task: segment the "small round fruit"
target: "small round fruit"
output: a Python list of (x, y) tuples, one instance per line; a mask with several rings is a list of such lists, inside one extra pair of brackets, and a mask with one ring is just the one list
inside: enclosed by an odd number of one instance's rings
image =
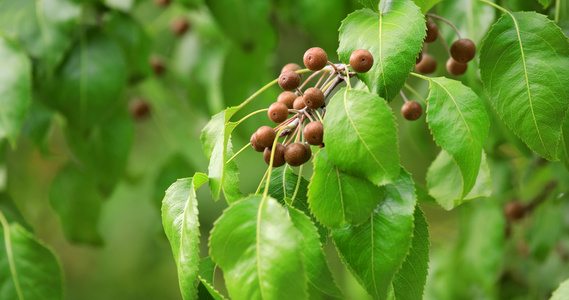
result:
[(464, 74), (467, 70), (468, 65), (465, 63), (461, 63), (456, 61), (451, 57), (450, 56), (446, 63), (446, 68), (449, 73), (456, 76)]
[(264, 148), (267, 147), (272, 147), (274, 139), (276, 138), (276, 134), (272, 128), (268, 126), (262, 126), (255, 133), (258, 145)]
[(349, 59), (349, 63), (353, 70), (358, 73), (366, 73), (372, 68), (374, 61), (372, 54), (368, 51), (364, 49), (360, 49), (353, 51)]
[(504, 208), (504, 213), (506, 217), (509, 221), (515, 221), (519, 220), (523, 218), (526, 212), (525, 206), (523, 204), (516, 200), (512, 200), (505, 204), (503, 210)]
[(150, 59), (150, 64), (154, 74), (157, 76), (159, 76), (163, 74), (165, 70), (165, 66), (163, 61), (162, 60), (162, 59), (157, 56), (152, 56)]
[(325, 51), (321, 48), (317, 47), (314, 47), (309, 49), (304, 53), (303, 60), (305, 66), (312, 71), (316, 71), (320, 70), (326, 66), (328, 61), (327, 55)]
[(278, 102), (285, 104), (287, 107), (287, 108), (292, 109), (293, 107), (294, 102), (297, 97), (293, 92), (288, 91), (284, 91), (278, 96), (277, 101)]
[(305, 139), (309, 144), (314, 145), (321, 145), (323, 141), (323, 126), (322, 122), (318, 121), (312, 121), (305, 126), (303, 133)]
[(439, 34), (439, 30), (437, 25), (435, 22), (431, 21), (427, 21), (426, 24), (427, 29), (426, 32), (426, 36), (424, 40), (424, 42), (428, 43), (432, 43), (433, 42), (437, 39)]
[(285, 160), (289, 165), (294, 166), (299, 166), (306, 162), (307, 151), (303, 143), (298, 142), (288, 145), (286, 148), (284, 155)]
[(190, 23), (184, 18), (183, 17), (179, 17), (177, 18), (176, 18), (171, 22), (170, 27), (171, 31), (177, 36), (179, 37), (183, 35), (187, 32), (190, 27)]
[(417, 120), (422, 114), (422, 107), (418, 102), (414, 101), (409, 101), (404, 104), (401, 109), (401, 113), (404, 118), (410, 121)]
[(320, 89), (316, 88), (308, 88), (304, 93), (304, 102), (307, 107), (314, 109), (320, 108), (325, 102), (325, 97), (323, 93)]
[(281, 70), (281, 74), (282, 73), (286, 71), (298, 71), (302, 69), (302, 67), (295, 63), (288, 63), (290, 64), (286, 64)]
[[(273, 167), (279, 167), (285, 164), (285, 160), (284, 155), (286, 148), (285, 146), (280, 143), (277, 143), (275, 147), (273, 162)], [(268, 147), (264, 149), (263, 157), (268, 166), (270, 164), (271, 148)]]
[(305, 158), (303, 163), (305, 163), (309, 161), (312, 156), (312, 151), (309, 144), (308, 143), (304, 143), (303, 146), (304, 146), (306, 151), (305, 152)]
[(288, 107), (283, 103), (279, 102), (275, 102), (270, 105), (268, 111), (268, 116), (270, 120), (276, 123), (281, 123), (284, 121), (288, 118)]
[(415, 70), (421, 73), (426, 74), (434, 73), (437, 67), (437, 63), (434, 57), (429, 54), (423, 54), (422, 60), (415, 66)]
[(145, 100), (137, 98), (135, 98), (129, 102), (129, 111), (131, 115), (135, 120), (139, 121), (145, 119), (150, 113), (150, 104)]
[(293, 104), (293, 109), (298, 110), (300, 110), (306, 107), (304, 99), (305, 98), (301, 96), (296, 98)]
[(253, 133), (250, 139), (250, 143), (253, 149), (257, 152), (263, 152), (265, 148), (260, 145), (259, 144), (256, 137), (256, 133)]
[(284, 90), (286, 91), (290, 91), (294, 90), (298, 87), (299, 87), (301, 79), (300, 75), (293, 71), (288, 70), (280, 74), (278, 81), (279, 86)]
[(476, 47), (473, 41), (469, 39), (459, 39), (452, 44), (450, 48), (450, 52), (453, 59), (458, 62), (462, 63), (466, 63), (473, 59), (475, 55), (476, 51)]
[(154, 3), (157, 5), (161, 7), (165, 7), (169, 5), (171, 1), (172, 0), (154, 0)]
[(423, 56), (422, 51), (418, 53), (418, 57), (416, 59), (416, 64), (419, 64), (421, 61)]

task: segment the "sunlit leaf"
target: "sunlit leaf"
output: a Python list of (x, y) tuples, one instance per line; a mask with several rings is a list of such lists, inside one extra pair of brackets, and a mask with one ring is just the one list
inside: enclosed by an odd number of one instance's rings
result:
[(548, 160), (558, 160), (557, 150), (561, 132), (561, 128), (566, 112), (569, 107), (569, 84), (569, 67), (569, 41), (557, 26), (543, 15), (531, 12), (506, 13), (493, 26), (484, 41), (480, 53), (480, 73), (481, 79), (495, 109), (502, 120), (533, 150)]
[(569, 298), (569, 279), (564, 281), (559, 285), (559, 286), (553, 293), (553, 294), (549, 300), (563, 300)]
[(167, 191), (163, 201), (162, 212), (162, 223), (172, 249), (177, 268), (180, 287), (181, 292), (184, 299), (195, 299), (197, 295), (198, 273), (198, 267), (200, 263), (199, 254), (199, 246), (200, 236), (197, 203), (195, 191), (204, 183), (208, 180), (207, 175), (200, 173), (196, 173), (193, 178), (189, 178), (181, 179), (171, 185)]
[(208, 257), (201, 259), (199, 265), (199, 274), (200, 284), (198, 288), (198, 299), (208, 299), (221, 300), (226, 298), (218, 292), (218, 291), (214, 289), (213, 284), (214, 276), (216, 265), (211, 259), (212, 258), (208, 256)]

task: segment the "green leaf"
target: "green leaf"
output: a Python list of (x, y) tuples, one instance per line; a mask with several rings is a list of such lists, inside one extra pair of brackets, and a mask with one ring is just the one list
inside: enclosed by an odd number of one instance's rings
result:
[(285, 295), (292, 299), (306, 299), (306, 272), (300, 255), (301, 247), (298, 233), (286, 215), (284, 208), (273, 198), (262, 198), (262, 196), (252, 196), (232, 204), (216, 222), (210, 236), (210, 254), (212, 258), (223, 270), (227, 289), (232, 299), (277, 299)]
[(328, 227), (341, 227), (346, 222), (356, 225), (365, 222), (373, 211), (382, 200), (385, 193), (385, 187), (378, 187), (364, 178), (357, 177), (344, 173), (328, 159), (327, 150), (329, 143), (327, 146), (314, 155), (313, 161), (314, 167), (314, 172), (308, 190), (308, 200), (311, 211), (318, 221)]
[(462, 185), (459, 167), (453, 162), (452, 158), (446, 151), (442, 150), (437, 157), (432, 163), (427, 172), (427, 181), (430, 195), (434, 197), (439, 204), (445, 209), (450, 210), (466, 201), (481, 197), (489, 197), (492, 193), (492, 184), (490, 176), (490, 172), (486, 160), (486, 156), (483, 152), (476, 181), (473, 187), (466, 196), (462, 196)]
[(137, 0), (104, 0), (105, 4), (110, 7), (119, 10), (126, 12), (130, 11)]
[[(239, 180), (239, 170), (236, 163), (233, 159), (230, 163), (226, 163), (225, 172), (225, 178), (223, 181), (223, 186), (222, 190), (225, 198), (228, 204), (232, 203), (244, 197), (240, 189)], [(226, 157), (232, 157), (233, 155), (232, 146), (231, 141), (228, 141), (227, 153)]]
[(548, 200), (537, 207), (532, 216), (532, 225), (526, 230), (526, 236), (531, 255), (537, 262), (544, 263), (554, 248), (564, 236), (565, 232), (564, 227), (559, 225), (564, 223), (564, 219), (566, 215), (566, 204), (558, 199), (551, 199), (551, 195)]
[(557, 26), (543, 15), (531, 12), (505, 13), (493, 26), (484, 41), (480, 53), (480, 77), (493, 105), (501, 119), (534, 151), (548, 160), (558, 160), (557, 149), (560, 138), (562, 124), (569, 105), (569, 84), (569, 69), (565, 66), (569, 65), (569, 41)]
[(180, 179), (169, 187), (163, 200), (162, 213), (162, 221), (164, 229), (170, 243), (176, 264), (181, 292), (184, 299), (195, 299), (197, 295), (198, 273), (198, 267), (200, 263), (199, 254), (199, 246), (200, 236), (197, 203), (195, 191), (208, 180), (207, 176), (201, 173), (197, 173), (191, 178)]
[(72, 41), (73, 34), (77, 27), (81, 13), (81, 5), (70, 0), (55, 0), (45, 1), (25, 0), (11, 1), (7, 0), (5, 1), (0, 1), (0, 28), (8, 35), (17, 39), (32, 57), (39, 59), (45, 64), (48, 70), (52, 70), (61, 60)]
[(416, 201), (412, 178), (406, 171), (401, 170), (400, 176), (393, 185), (387, 185), (387, 195), (365, 223), (358, 226), (349, 225), (341, 229), (333, 229), (332, 234), (334, 242), (342, 260), (358, 281), (374, 299), (386, 299), (388, 291), (395, 275), (402, 265), (408, 254), (411, 245), (413, 232), (413, 213)]
[[(0, 139), (7, 138), (13, 147), (16, 145), (17, 138), (24, 123), (31, 101), (31, 88), (32, 84), (31, 73), (31, 65), (29, 59), (25, 53), (16, 43), (1, 35), (0, 36), (0, 57), (2, 57), (0, 64)], [(1, 10), (1, 2), (0, 3), (0, 12)]]
[(562, 128), (561, 139), (559, 145), (560, 160), (561, 160), (567, 169), (569, 169), (569, 118), (566, 118), (563, 123)]
[(397, 130), (394, 116), (391, 109), (383, 99), (371, 93), (343, 88), (335, 94), (328, 104), (326, 115), (324, 119), (324, 139), (330, 160), (340, 169), (354, 175), (366, 178), (378, 186), (393, 182), (399, 173), (399, 160)]
[(122, 109), (122, 103), (118, 101), (126, 84), (126, 64), (121, 49), (114, 40), (97, 31), (91, 31), (84, 34), (71, 50), (66, 59), (58, 69), (53, 78), (49, 80), (44, 90), (46, 102), (64, 114), (70, 125), (80, 130), (84, 130), (93, 126), (104, 122), (106, 116), (116, 109)]
[(0, 192), (0, 212), (2, 212), (9, 223), (16, 222), (26, 230), (33, 233), (33, 229), (20, 212), (20, 211), (10, 196), (5, 192)]
[(364, 7), (369, 9), (377, 13), (379, 13), (379, 6), (380, 0), (359, 0), (359, 1)]
[(8, 223), (1, 211), (0, 213), (0, 221), (2, 226), (0, 240), (0, 298), (5, 299), (63, 299), (63, 279), (61, 268), (57, 259), (52, 251), (17, 223)]
[(569, 298), (569, 279), (567, 279), (559, 285), (559, 286), (553, 293), (553, 294), (549, 300), (563, 300)]
[(465, 197), (475, 184), (481, 160), (481, 151), (489, 130), (489, 121), (483, 104), (476, 94), (469, 88), (465, 86), (460, 82), (442, 77), (429, 78), (430, 84), (430, 93), (427, 100), (427, 122), (436, 142), (450, 155), (459, 167), (462, 178), (462, 190), (461, 197)]
[(430, 195), (428, 190), (427, 189), (427, 188), (422, 185), (415, 183), (415, 188), (417, 196), (418, 202), (422, 204), (437, 205), (439, 205), (438, 204), (434, 198)]
[(394, 277), (393, 284), (395, 299), (400, 300), (411, 300), (423, 298), (423, 292), (426, 282), (428, 273), (429, 253), (430, 249), (428, 225), (423, 212), (417, 204), (414, 214), (414, 228), (412, 242), (410, 250), (401, 268)]
[(61, 170), (52, 183), (49, 195), (49, 199), (52, 207), (58, 215), (65, 235), (68, 240), (75, 243), (85, 243), (95, 245), (101, 245), (103, 242), (98, 230), (98, 222), (103, 202), (102, 196), (100, 195), (96, 185), (90, 176), (73, 165), (69, 164)]
[(366, 83), (372, 93), (376, 93), (389, 102), (399, 93), (415, 63), (416, 57), (421, 50), (426, 32), (425, 19), (419, 8), (410, 0), (391, 1), (387, 0), (380, 3), (379, 14), (367, 9), (359, 10), (349, 15), (342, 23), (340, 29), (338, 53), (341, 61), (348, 64), (351, 53), (358, 49), (366, 49), (374, 56), (374, 63), (372, 68), (368, 73), (357, 74), (358, 78)]
[(542, 4), (544, 9), (546, 9), (551, 4), (551, 0), (538, 0), (540, 4)]
[[(420, 8), (422, 13), (424, 14), (428, 12), (433, 6), (442, 1), (443, 0), (413, 0), (414, 3)], [(446, 19), (447, 15), (445, 14), (443, 14), (445, 17)], [(442, 2), (448, 2), (448, 0), (446, 0)]]
[(120, 46), (127, 64), (129, 77), (136, 80), (141, 79), (150, 74), (150, 66), (149, 61), (152, 43), (141, 24), (129, 16), (114, 10), (105, 21), (105, 32)]
[(221, 300), (226, 298), (218, 292), (218, 291), (214, 289), (213, 284), (214, 276), (216, 265), (212, 260), (210, 256), (201, 259), (199, 265), (199, 272), (200, 284), (198, 288), (198, 299), (210, 299)]
[(294, 227), (300, 232), (301, 242), (301, 251), (303, 256), (304, 268), (307, 274), (308, 290), (308, 299), (344, 299), (342, 293), (336, 284), (331, 272), (328, 267), (326, 258), (319, 239), (319, 235), (313, 222), (303, 212), (292, 207), (288, 206), (288, 213)]

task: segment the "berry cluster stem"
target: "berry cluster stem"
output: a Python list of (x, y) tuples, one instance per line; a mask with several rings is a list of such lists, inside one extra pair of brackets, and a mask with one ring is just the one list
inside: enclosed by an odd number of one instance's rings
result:
[(432, 14), (428, 13), (427, 12), (426, 16), (443, 21), (444, 22), (451, 26), (453, 28), (457, 35), (458, 39), (461, 39), (461, 36), (458, 30), (454, 24), (448, 20), (437, 15)]

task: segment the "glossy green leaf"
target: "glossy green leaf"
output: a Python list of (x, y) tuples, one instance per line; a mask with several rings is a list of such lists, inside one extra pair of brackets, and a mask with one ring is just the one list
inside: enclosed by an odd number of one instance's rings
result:
[(68, 56), (48, 83), (44, 91), (46, 101), (65, 115), (70, 125), (78, 130), (84, 130), (96, 124), (103, 123), (107, 115), (114, 110), (122, 108), (122, 104), (118, 100), (121, 95), (126, 84), (126, 64), (121, 49), (114, 40), (97, 31), (91, 31), (84, 34), (71, 50)]
[(462, 177), (462, 188), (461, 197), (465, 197), (475, 184), (481, 160), (481, 151), (489, 130), (489, 121), (483, 104), (476, 94), (469, 88), (465, 86), (460, 82), (442, 77), (429, 78), (430, 84), (430, 91), (427, 101), (427, 122), (437, 144), (450, 154), (458, 166)]
[(569, 168), (569, 118), (566, 118), (563, 123), (562, 128), (561, 139), (559, 145), (559, 154), (560, 159), (568, 170)]
[(180, 179), (169, 187), (163, 200), (162, 213), (162, 221), (164, 229), (170, 243), (176, 264), (181, 292), (184, 299), (195, 299), (197, 295), (199, 256), (199, 246), (200, 236), (197, 203), (195, 191), (208, 180), (207, 176), (201, 173), (197, 173), (191, 178)]
[(32, 227), (25, 219), (11, 197), (5, 192), (0, 192), (0, 212), (2, 212), (9, 223), (16, 222), (26, 230), (32, 233), (34, 231)]
[(285, 295), (292, 299), (307, 299), (307, 283), (306, 274), (300, 254), (301, 246), (298, 232), (288, 218), (284, 209), (275, 199), (258, 196), (251, 196), (232, 204), (216, 222), (210, 236), (210, 254), (212, 258), (223, 270), (227, 289), (232, 299), (277, 299)]
[(108, 17), (105, 21), (105, 32), (116, 41), (120, 46), (127, 63), (129, 78), (135, 79), (141, 79), (150, 74), (150, 64), (149, 62), (152, 43), (149, 37), (146, 33), (142, 25), (128, 15), (114, 11)]
[(386, 196), (366, 222), (358, 226), (349, 225), (340, 229), (333, 229), (332, 234), (334, 242), (342, 260), (358, 281), (374, 299), (386, 299), (390, 286), (395, 275), (402, 265), (409, 252), (413, 234), (413, 213), (416, 201), (413, 183), (410, 175), (402, 169), (400, 175), (393, 185), (388, 185)]
[(569, 298), (569, 279), (568, 279), (564, 281), (559, 285), (559, 286), (553, 293), (550, 299), (548, 300), (563, 300)]
[[(222, 190), (227, 203), (232, 203), (244, 197), (240, 189), (239, 180), (239, 170), (237, 165), (234, 160), (226, 164), (225, 171), (225, 178), (223, 181), (223, 186)], [(228, 141), (227, 157), (232, 157), (233, 155), (231, 141)]]
[[(31, 65), (29, 59), (24, 51), (14, 42), (0, 34), (0, 57), (2, 57), (0, 64), (0, 139), (8, 139), (12, 146), (15, 146), (17, 138), (24, 123), (31, 101), (31, 88), (32, 84), (31, 73)], [(0, 12), (1, 10), (1, 1), (0, 3)]]
[(55, 178), (51, 186), (49, 197), (51, 205), (59, 217), (65, 235), (68, 240), (75, 243), (83, 243), (95, 245), (101, 245), (103, 242), (98, 229), (98, 223), (103, 203), (103, 199), (98, 190), (96, 184), (89, 175), (73, 165), (69, 164), (60, 171)]
[(397, 96), (415, 63), (416, 58), (423, 45), (423, 39), (426, 33), (425, 19), (419, 8), (410, 0), (384, 0), (379, 7), (380, 14), (367, 9), (359, 10), (349, 15), (342, 23), (340, 29), (338, 53), (341, 61), (348, 64), (351, 53), (358, 49), (366, 49), (373, 55), (374, 59), (373, 67), (369, 72), (356, 75), (369, 87), (371, 92), (376, 93), (389, 102)]
[(378, 186), (390, 183), (396, 178), (400, 171), (398, 149), (397, 130), (394, 116), (391, 109), (384, 100), (376, 95), (367, 92), (343, 88), (335, 94), (329, 102), (324, 120), (324, 139), (330, 160), (341, 170), (356, 176), (366, 178)]
[(214, 289), (213, 284), (214, 276), (216, 265), (211, 259), (212, 258), (208, 256), (208, 257), (201, 259), (199, 265), (199, 273), (200, 285), (198, 288), (198, 299), (208, 299), (221, 300), (226, 298), (218, 292), (218, 291)]
[(569, 67), (569, 41), (557, 26), (543, 15), (531, 12), (506, 13), (493, 26), (484, 41), (480, 53), (480, 77), (493, 105), (501, 119), (533, 150), (548, 160), (558, 160), (557, 149), (560, 138), (562, 124), (569, 105), (568, 99), (569, 95)]
[(411, 300), (423, 298), (423, 291), (427, 280), (430, 245), (429, 239), (428, 224), (421, 209), (417, 204), (414, 214), (414, 229), (411, 247), (407, 256), (401, 268), (394, 277), (393, 284), (395, 299), (400, 300)]
[(309, 186), (308, 195), (308, 199), (311, 211), (318, 221), (328, 227), (341, 227), (346, 222), (353, 224), (360, 224), (366, 221), (377, 206), (383, 199), (385, 192), (384, 187), (378, 187), (364, 178), (353, 176), (343, 172), (328, 159), (329, 143), (326, 148), (321, 150), (313, 156), (314, 172)]
[(380, 0), (359, 0), (359, 1), (364, 7), (369, 9), (377, 13), (379, 13), (379, 6)]
[(303, 212), (292, 207), (288, 206), (288, 214), (295, 228), (300, 232), (301, 246), (301, 251), (303, 256), (304, 268), (306, 270), (308, 286), (308, 299), (344, 299), (342, 293), (336, 284), (331, 272), (328, 267), (326, 258), (319, 239), (319, 235), (313, 222)]
[(53, 69), (61, 60), (72, 42), (73, 34), (77, 28), (81, 12), (81, 5), (70, 0), (46, 0), (42, 1), (28, 0), (20, 0), (16, 1), (4, 0), (0, 2), (0, 29), (10, 36), (16, 38), (32, 57), (40, 59), (46, 65), (49, 70)]
[[(414, 3), (420, 8), (422, 13), (424, 14), (428, 12), (432, 7), (442, 1), (443, 3), (449, 0), (444, 1), (440, 0), (413, 0)], [(445, 17), (448, 15), (444, 15)]]
[(0, 231), (0, 299), (16, 299), (20, 300), (27, 299), (63, 299), (63, 279), (61, 268), (57, 259), (53, 252), (45, 245), (39, 241), (30, 233), (17, 223), (9, 223), (0, 211), (0, 220), (2, 227)]
[(486, 160), (486, 156), (483, 152), (479, 167), (479, 171), (474, 186), (466, 196), (462, 196), (462, 179), (459, 168), (454, 162), (451, 157), (446, 151), (442, 150), (437, 157), (432, 163), (427, 172), (427, 181), (430, 195), (434, 197), (439, 204), (445, 209), (450, 210), (466, 201), (481, 197), (489, 197), (492, 193), (492, 184), (490, 176), (490, 172)]
[(550, 3), (551, 5), (551, 0), (538, 0), (541, 5), (542, 3), (543, 8), (545, 8), (549, 7)]
[[(480, 1), (446, 0), (440, 3), (437, 7), (439, 15), (452, 22), (457, 28), (463, 38), (467, 38), (471, 40), (477, 45), (481, 42), (495, 20), (495, 8), (487, 4)], [(451, 43), (458, 38), (455, 32), (443, 22), (432, 19), (439, 25), (440, 31), (449, 43)], [(470, 63), (469, 68), (474, 67)]]

